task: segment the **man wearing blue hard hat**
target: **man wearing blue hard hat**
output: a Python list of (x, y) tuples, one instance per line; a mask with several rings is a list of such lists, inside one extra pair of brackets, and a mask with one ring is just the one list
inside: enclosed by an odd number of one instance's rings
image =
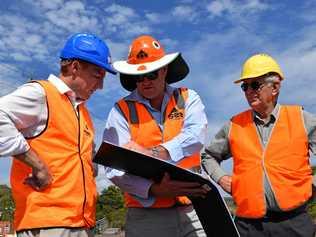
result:
[(16, 208), (14, 219), (14, 226), (18, 237), (40, 237), (44, 236), (65, 237), (87, 237), (93, 235), (90, 229), (95, 226), (96, 186), (94, 178), (95, 173), (92, 161), (94, 130), (89, 113), (84, 102), (98, 89), (103, 89), (103, 80), (107, 72), (114, 74), (116, 73), (111, 64), (109, 48), (100, 38), (91, 34), (75, 34), (68, 39), (60, 54), (61, 62), (60, 76), (56, 76), (51, 74), (47, 80), (32, 81), (23, 85), (10, 94), (0, 98), (0, 156), (12, 156), (11, 185)]

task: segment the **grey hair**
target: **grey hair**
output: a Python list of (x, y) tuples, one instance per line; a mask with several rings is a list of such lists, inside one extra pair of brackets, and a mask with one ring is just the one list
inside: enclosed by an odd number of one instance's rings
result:
[(270, 84), (279, 83), (281, 79), (279, 75), (277, 74), (268, 74), (265, 78), (264, 76), (264, 81), (267, 83), (272, 83)]
[[(271, 86), (276, 84), (280, 84), (281, 80), (281, 78), (278, 74), (274, 73), (273, 74), (269, 74), (264, 77), (264, 82), (270, 85)], [(274, 99), (274, 103), (276, 104), (278, 100), (279, 92), (278, 90), (278, 93), (275, 95)]]

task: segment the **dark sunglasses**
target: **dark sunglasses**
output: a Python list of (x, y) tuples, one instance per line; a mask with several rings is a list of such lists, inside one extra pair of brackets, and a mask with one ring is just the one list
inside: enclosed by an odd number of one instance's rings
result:
[(152, 81), (157, 79), (159, 74), (159, 70), (158, 70), (144, 74), (140, 75), (134, 75), (132, 76), (134, 80), (138, 83), (139, 83), (143, 82), (145, 78), (146, 78), (151, 81)]
[(248, 83), (245, 82), (241, 84), (241, 87), (244, 92), (245, 92), (250, 88), (255, 91), (259, 90), (264, 83), (261, 83), (257, 81), (252, 81), (254, 82)]

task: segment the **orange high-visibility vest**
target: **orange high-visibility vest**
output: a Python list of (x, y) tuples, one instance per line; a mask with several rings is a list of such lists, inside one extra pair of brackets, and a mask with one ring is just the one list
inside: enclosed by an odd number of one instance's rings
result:
[(264, 173), (265, 171), (277, 202), (280, 208), (285, 211), (291, 210), (303, 204), (311, 197), (312, 191), (312, 172), (309, 164), (308, 139), (304, 126), (302, 112), (302, 108), (298, 106), (280, 106), (279, 115), (272, 130), (269, 140), (265, 149), (262, 145), (253, 120), (252, 110), (250, 110), (240, 113), (232, 118), (229, 139), (233, 160), (232, 193), (237, 206), (236, 214), (240, 217), (253, 218), (259, 218), (264, 216), (266, 212), (266, 207), (264, 189)]
[[(131, 101), (123, 99), (118, 102), (117, 104), (125, 118), (128, 122), (131, 135), (131, 140), (146, 148), (151, 148), (159, 145), (172, 139), (180, 133), (182, 128), (185, 114), (185, 102), (188, 96), (188, 90), (185, 88), (174, 89), (174, 92), (167, 105), (164, 113), (163, 130), (162, 132), (160, 128), (151, 114), (144, 105), (135, 101)], [(177, 197), (177, 199), (171, 198), (156, 198), (155, 202), (150, 208), (158, 208), (171, 207), (177, 202), (183, 204), (191, 204), (190, 200), (186, 197)], [(200, 166), (200, 155), (198, 151), (196, 154), (184, 158), (177, 163), (178, 166), (184, 168), (189, 169)], [(126, 207), (143, 207), (137, 200), (127, 193), (124, 193)]]
[(52, 227), (80, 227), (89, 228), (95, 226), (95, 220), (96, 198), (97, 197), (96, 186), (93, 174), (92, 153), (94, 130), (90, 116), (84, 104), (78, 105), (78, 117), (71, 102), (66, 95), (60, 94), (54, 86), (48, 81), (36, 81), (45, 89), (48, 109), (48, 118), (46, 128), (42, 133), (34, 137), (28, 139), (29, 145), (48, 166), (53, 178), (52, 184), (42, 191), (36, 191), (29, 186), (22, 183), (26, 177), (32, 172), (31, 168), (17, 159), (13, 159), (11, 174), (11, 182), (13, 197), (15, 202), (16, 208), (14, 220), (14, 224), (17, 231), (26, 229)]

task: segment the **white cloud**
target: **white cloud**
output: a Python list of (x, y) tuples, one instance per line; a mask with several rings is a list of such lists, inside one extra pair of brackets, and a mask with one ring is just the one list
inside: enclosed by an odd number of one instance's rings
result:
[(164, 18), (163, 18), (161, 14), (155, 13), (146, 13), (145, 15), (148, 20), (153, 23), (159, 23), (157, 24), (161, 23)]
[(241, 1), (225, 0), (216, 0), (209, 3), (206, 7), (207, 11), (211, 14), (212, 17), (221, 16), (226, 13), (226, 12), (231, 14), (238, 15), (253, 13), (264, 10), (268, 9), (268, 5), (264, 3), (260, 0), (245, 0)]
[(179, 43), (180, 42), (174, 39), (168, 38), (160, 38), (162, 39), (158, 39), (164, 48), (164, 51), (165, 49), (166, 53), (170, 53), (177, 52), (179, 51), (178, 47)]
[(172, 14), (175, 18), (177, 20), (194, 21), (197, 17), (198, 16), (196, 11), (192, 6), (186, 5), (181, 5), (177, 6), (173, 9)]
[(5, 33), (0, 29), (0, 51), (7, 52), (8, 58), (11, 57), (17, 61), (26, 61), (34, 59), (40, 60), (38, 59), (48, 58), (49, 52), (42, 41), (42, 38), (39, 25), (23, 17), (19, 17), (12, 15), (0, 15), (0, 21), (3, 26), (5, 26)]
[(211, 14), (215, 16), (219, 16), (223, 14), (223, 12), (227, 10), (232, 9), (232, 5), (230, 1), (214, 1), (207, 5), (207, 9)]
[(69, 1), (62, 5), (57, 9), (51, 10), (46, 12), (47, 19), (52, 23), (59, 27), (64, 28), (65, 30), (73, 32), (84, 31), (91, 29), (97, 29), (98, 20), (96, 14), (93, 10), (88, 10), (82, 2), (78, 1)]
[(62, 0), (49, 0), (51, 1), (43, 0), (35, 0), (37, 1), (29, 0), (23, 0), (26, 2), (30, 4), (32, 4), (44, 10), (52, 10), (56, 9), (60, 7), (64, 4), (64, 1)]
[(153, 32), (149, 24), (145, 21), (131, 8), (117, 4), (113, 4), (103, 10), (108, 14), (108, 15), (104, 21), (106, 27), (110, 32), (118, 34), (124, 36), (124, 38), (141, 34)]
[(24, 54), (17, 52), (16, 53), (12, 53), (11, 56), (14, 60), (22, 62), (20, 61), (28, 62), (26, 61), (31, 61), (31, 58)]
[(127, 21), (131, 18), (137, 17), (137, 16), (134, 10), (131, 8), (116, 4), (111, 4), (107, 9), (106, 7), (105, 12), (111, 13), (113, 17), (117, 18), (117, 22), (116, 19), (110, 19), (108, 20), (112, 23), (110, 24), (119, 24), (129, 22)]
[(316, 113), (316, 97), (314, 84), (316, 71), (315, 69), (316, 53), (315, 42), (316, 38), (314, 34), (315, 30), (315, 26), (311, 28), (306, 30), (299, 41), (287, 50), (283, 52), (281, 52), (279, 56), (281, 65), (285, 75), (285, 79), (283, 83), (283, 88), (281, 92), (281, 98), (285, 100), (289, 103), (296, 104), (301, 104), (314, 113)]

